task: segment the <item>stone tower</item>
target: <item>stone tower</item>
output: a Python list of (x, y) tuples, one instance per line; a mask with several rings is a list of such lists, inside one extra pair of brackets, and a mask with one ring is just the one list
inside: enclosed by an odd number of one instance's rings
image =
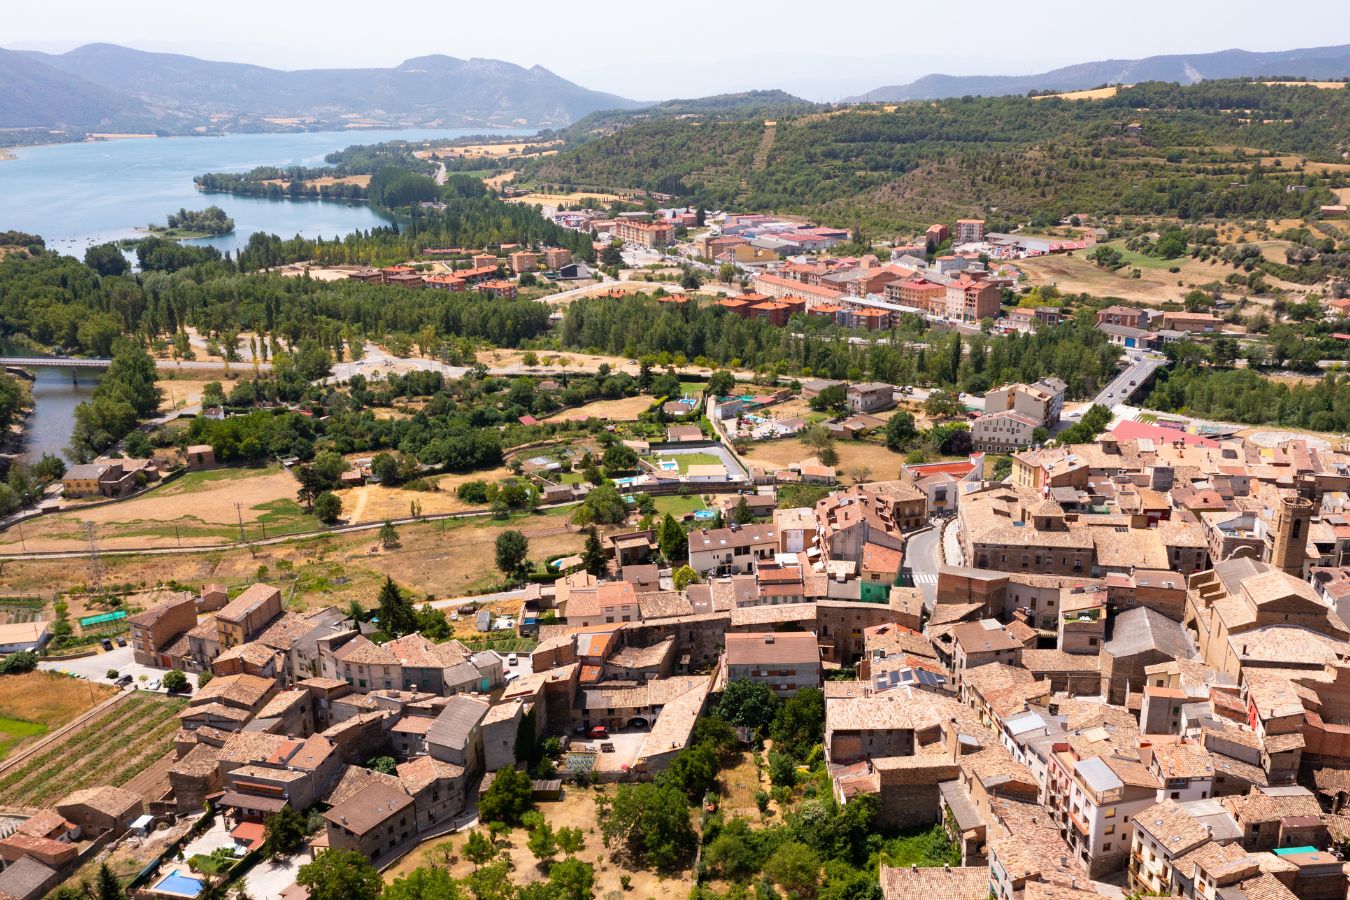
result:
[(1313, 514), (1313, 504), (1310, 499), (1300, 496), (1283, 496), (1280, 500), (1272, 536), (1271, 564), (1289, 574), (1301, 579), (1307, 554), (1306, 549), (1309, 525)]

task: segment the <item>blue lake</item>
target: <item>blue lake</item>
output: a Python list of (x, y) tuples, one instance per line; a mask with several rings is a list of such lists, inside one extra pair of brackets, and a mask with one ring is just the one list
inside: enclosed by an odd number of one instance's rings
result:
[[(236, 221), (234, 233), (198, 241), (225, 250), (238, 250), (256, 230), (285, 236), (333, 237), (387, 223), (363, 203), (275, 200), (203, 193), (195, 188), (192, 177), (210, 171), (245, 171), (261, 165), (324, 165), (324, 155), (348, 146), (385, 141), (459, 137), (484, 133), (484, 129), (444, 129), (440, 130), (383, 130), (111, 140), (14, 149), (17, 160), (0, 160), (0, 230), (18, 230), (43, 236), (49, 248), (80, 257), (88, 245), (137, 235), (136, 229), (163, 222), (169, 212), (219, 205)], [(533, 134), (528, 130), (493, 130), (494, 135)]]

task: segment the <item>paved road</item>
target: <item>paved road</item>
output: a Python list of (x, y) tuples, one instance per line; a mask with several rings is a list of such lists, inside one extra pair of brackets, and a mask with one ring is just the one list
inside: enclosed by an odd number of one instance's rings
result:
[(1132, 351), (1127, 354), (1127, 367), (1094, 398), (1093, 402), (1111, 408), (1130, 399), (1166, 360), (1165, 356)]
[(940, 563), (940, 532), (936, 527), (930, 529), (914, 536), (908, 540), (905, 553), (906, 562), (911, 571), (916, 585), (923, 594), (925, 607), (930, 613), (935, 604), (937, 574)]
[(451, 598), (445, 598), (431, 601), (430, 605), (436, 609), (451, 609), (469, 603), (484, 603), (523, 598), (526, 589), (517, 589), (488, 594), (475, 595)]
[(106, 677), (107, 670), (116, 669), (122, 675), (130, 675), (135, 679), (142, 675), (148, 676), (148, 682), (133, 681), (142, 689), (146, 689), (145, 685), (162, 677), (166, 670), (144, 666), (134, 662), (132, 648), (128, 646), (90, 656), (66, 660), (40, 660), (38, 665), (41, 670), (60, 672), (85, 678), (90, 681), (106, 685), (111, 683)]

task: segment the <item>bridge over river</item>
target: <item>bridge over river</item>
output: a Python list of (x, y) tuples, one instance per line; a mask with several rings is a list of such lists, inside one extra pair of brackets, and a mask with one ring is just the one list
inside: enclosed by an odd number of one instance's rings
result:
[[(103, 358), (54, 356), (48, 357), (11, 357), (0, 357), (0, 367), (7, 369), (58, 368), (73, 368), (106, 369), (111, 365), (111, 359)], [(230, 363), (211, 361), (156, 359), (156, 368), (170, 370), (191, 370), (218, 371), (230, 366), (242, 371), (250, 371), (255, 368), (261, 371), (270, 371), (272, 367), (270, 362), (260, 362), (245, 361)]]

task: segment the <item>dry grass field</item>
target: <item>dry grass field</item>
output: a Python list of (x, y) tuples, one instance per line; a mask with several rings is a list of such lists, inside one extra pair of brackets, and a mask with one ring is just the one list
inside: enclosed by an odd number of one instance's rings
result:
[(592, 418), (614, 421), (635, 421), (639, 414), (647, 410), (655, 400), (649, 395), (638, 395), (619, 399), (595, 401), (548, 416), (546, 420), (557, 421), (570, 421), (577, 422)]
[[(88, 546), (83, 522), (94, 522), (100, 547), (106, 550), (215, 544), (237, 536), (240, 519), (254, 538), (268, 528), (273, 535), (316, 528), (318, 523), (296, 503), (297, 483), (292, 475), (277, 465), (262, 469), (232, 468), (190, 473), (142, 496), (117, 503), (86, 509), (75, 506), (68, 511), (43, 517), (26, 525), (22, 537), (28, 551), (78, 550)], [(16, 529), (0, 532), (0, 553), (19, 550), (21, 537)]]
[[(541, 803), (536, 807), (554, 829), (565, 827), (579, 828), (585, 836), (585, 848), (576, 858), (593, 865), (595, 873), (594, 895), (598, 897), (623, 896), (661, 900), (688, 897), (693, 880), (686, 871), (677, 877), (665, 876), (648, 870), (631, 870), (615, 864), (602, 844), (596, 814), (595, 795), (613, 791), (612, 785), (586, 789), (566, 787), (563, 802)], [(473, 872), (473, 864), (462, 854), (467, 837), (455, 835), (448, 838), (431, 841), (410, 853), (384, 873), (386, 884), (422, 866), (446, 867), (455, 878), (464, 878)], [(517, 827), (506, 836), (513, 882), (523, 885), (547, 878), (527, 847), (527, 831)], [(619, 882), (622, 875), (631, 879), (629, 888), (625, 891)], [(448, 857), (453, 854), (459, 858), (455, 865), (447, 865)]]
[(161, 414), (199, 404), (207, 383), (219, 382), (227, 395), (233, 383), (223, 377), (190, 378), (162, 377), (156, 381), (163, 395), (159, 409)]
[(5, 758), (47, 732), (60, 727), (117, 692), (112, 686), (79, 681), (68, 676), (47, 672), (34, 671), (0, 677), (0, 759)]
[[(844, 484), (849, 482), (849, 473), (859, 467), (867, 467), (870, 471), (869, 480), (889, 480), (897, 478), (904, 461), (904, 457), (887, 449), (882, 445), (860, 441), (840, 441), (834, 443), (839, 456), (839, 463), (836, 467)], [(814, 452), (804, 446), (800, 440), (794, 438), (762, 443), (753, 444), (744, 458), (770, 469), (784, 468), (790, 464), (814, 456)]]
[[(438, 521), (397, 526), (400, 545), (391, 549), (379, 548), (376, 530), (319, 536), (280, 544), (163, 555), (103, 553), (101, 563), (106, 582), (148, 587), (172, 581), (197, 586), (213, 582), (237, 589), (263, 579), (282, 587), (296, 610), (345, 605), (353, 599), (372, 606), (386, 575), (420, 596), (452, 597), (493, 588), (501, 579), (493, 564), (495, 537), (506, 529), (519, 530), (528, 538), (530, 558), (539, 560), (553, 553), (577, 553), (584, 545), (584, 535), (568, 523), (569, 508), (499, 522), (483, 518)], [(85, 559), (0, 561), (0, 580), (14, 593), (62, 591), (87, 584), (93, 572)]]
[(1347, 83), (1343, 81), (1269, 81), (1263, 83), (1268, 85), (1287, 86), (1304, 86), (1322, 89), (1346, 89)]
[[(1169, 272), (1165, 266), (1151, 268), (1140, 266), (1140, 278), (1131, 277), (1132, 266), (1128, 265), (1115, 272), (1097, 266), (1080, 253), (1072, 255), (1058, 254), (1020, 260), (1017, 264), (1024, 269), (1033, 285), (1055, 284), (1064, 293), (1088, 293), (1094, 296), (1118, 298), (1127, 302), (1157, 305), (1170, 301), (1177, 302), (1191, 289), (1215, 281), (1222, 281), (1233, 269), (1217, 261), (1202, 262), (1188, 258), (1170, 261), (1181, 270), (1176, 273)], [(1297, 292), (1307, 292), (1307, 286), (1290, 285), (1268, 277), (1266, 282)]]
[(421, 505), (421, 514), (427, 515), (483, 508), (459, 501), (455, 492), (459, 485), (471, 480), (498, 481), (513, 474), (506, 466), (494, 469), (459, 475), (447, 475), (432, 479), (439, 489), (435, 491), (412, 491), (375, 485), (366, 485), (337, 491), (343, 503), (344, 519), (352, 523), (379, 521), (409, 516), (411, 502), (416, 501)]
[(621, 201), (626, 198), (616, 194), (585, 192), (573, 192), (565, 194), (532, 192), (518, 197), (507, 198), (509, 202), (523, 203), (532, 205), (536, 204), (555, 207), (562, 204), (573, 204), (584, 201), (608, 204)]
[(1042, 95), (1032, 98), (1037, 100), (1053, 98), (1067, 100), (1096, 100), (1114, 97), (1119, 92), (1120, 86), (1109, 86), (1100, 88), (1067, 92), (1048, 95)]
[[(526, 136), (515, 140), (469, 145), (456, 146), (418, 151), (413, 155), (423, 158), (442, 158), (453, 159), (466, 158), (499, 159), (519, 156), (528, 151), (535, 151), (535, 156), (543, 148), (558, 147), (562, 141), (548, 141), (544, 142), (530, 141)], [(542, 155), (555, 154), (557, 150), (545, 150)]]

